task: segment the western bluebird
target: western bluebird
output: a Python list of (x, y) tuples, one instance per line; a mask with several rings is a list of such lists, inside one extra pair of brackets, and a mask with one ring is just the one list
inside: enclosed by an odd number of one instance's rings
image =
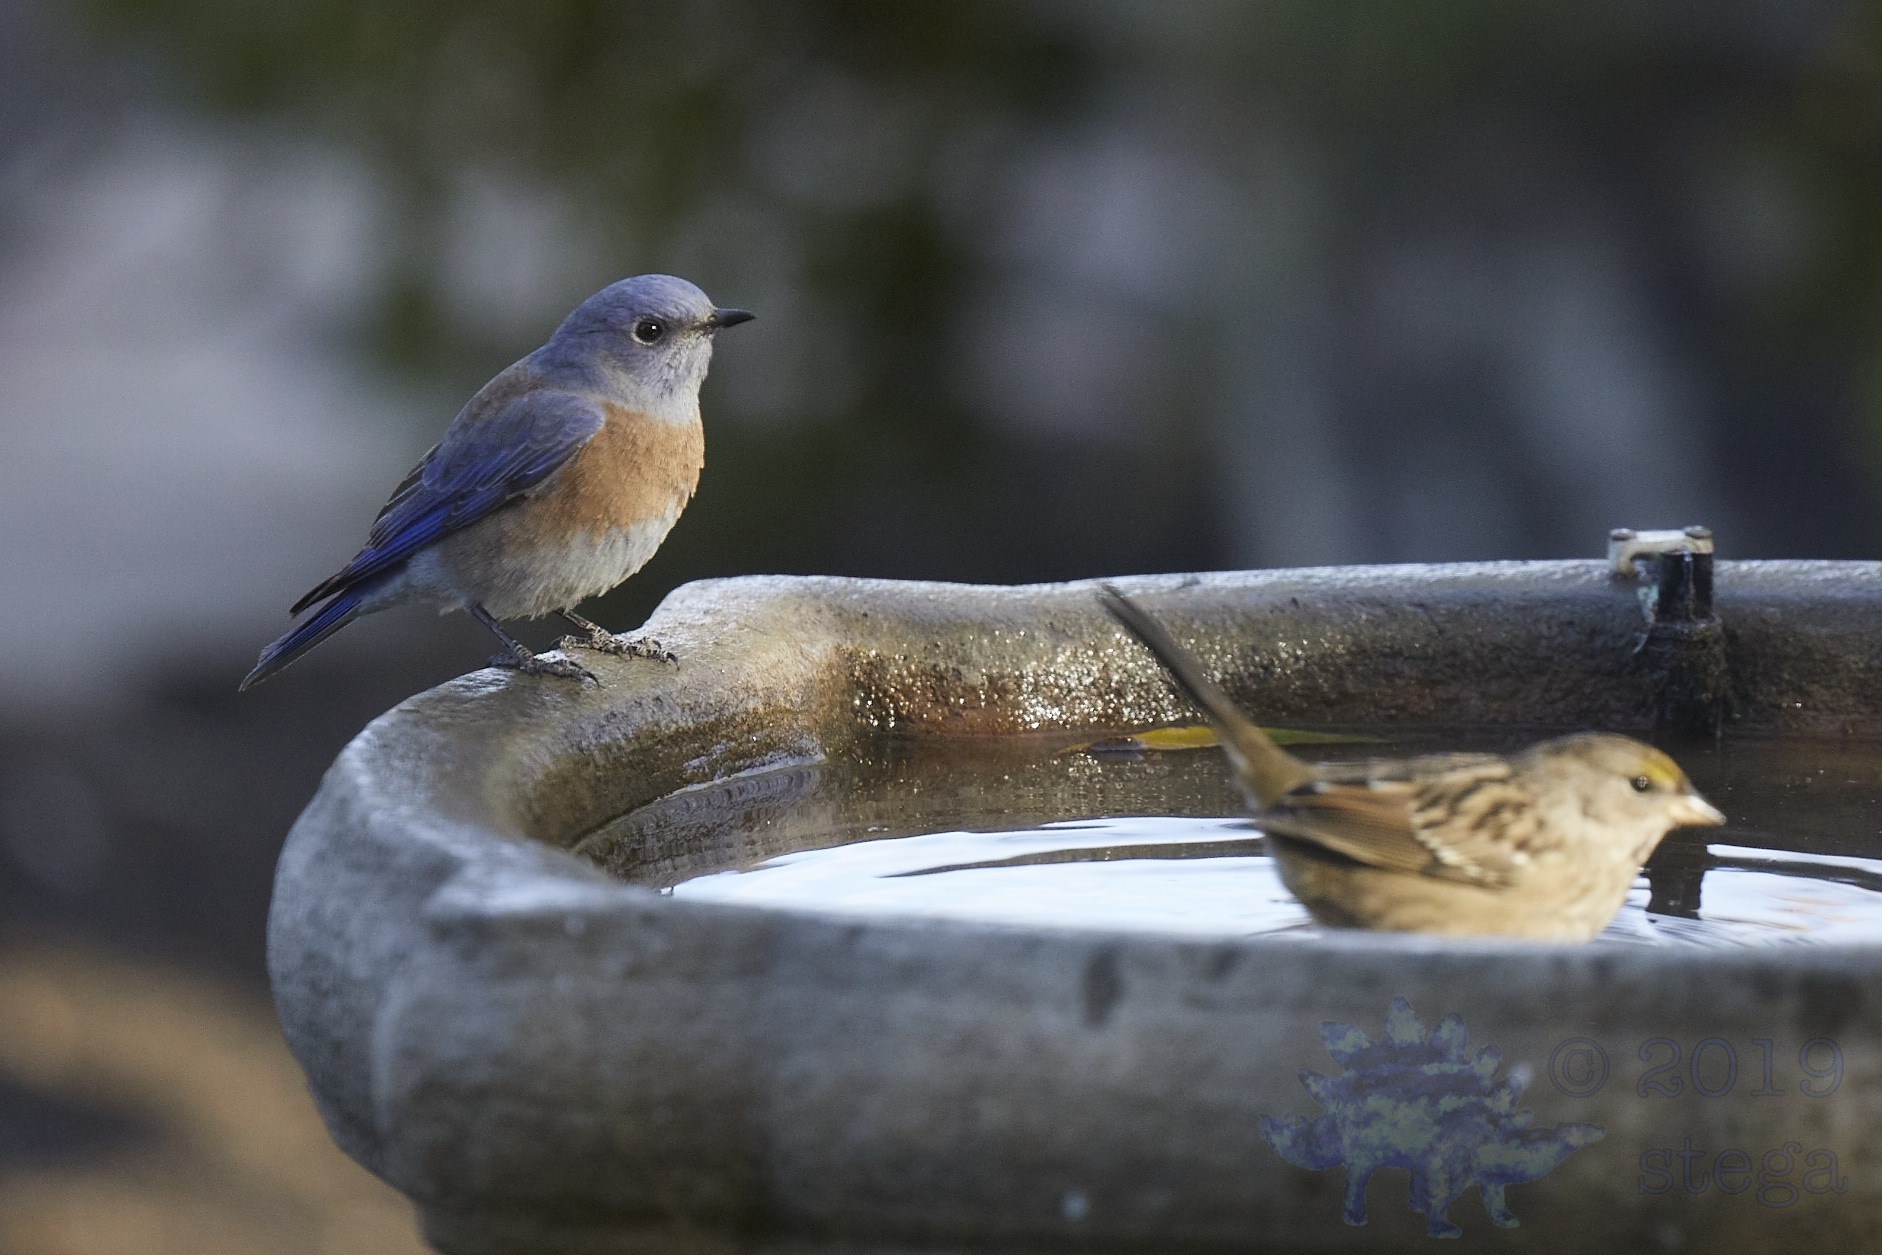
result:
[(716, 308), (699, 288), (674, 276), (644, 275), (617, 282), (583, 301), (540, 348), (494, 377), (464, 406), (439, 442), (399, 484), (371, 527), (367, 543), (346, 567), (303, 596), (290, 612), (319, 609), (266, 648), (239, 688), (260, 683), (360, 615), (408, 602), (466, 609), (502, 641), (508, 651), (492, 662), (530, 672), (582, 679), (589, 674), (573, 662), (538, 658), (503, 629), (498, 620), (558, 613), (588, 636), (581, 644), (610, 652), (646, 653), (647, 647), (616, 637), (572, 611), (574, 606), (621, 583), (651, 558), (694, 493), (703, 463), (703, 436), (698, 399), (716, 331), (753, 318), (743, 310)]

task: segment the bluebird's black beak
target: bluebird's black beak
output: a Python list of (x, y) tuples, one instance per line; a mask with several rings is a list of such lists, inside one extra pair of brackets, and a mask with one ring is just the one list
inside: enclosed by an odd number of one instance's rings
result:
[(737, 325), (752, 320), (756, 315), (748, 311), (734, 308), (716, 308), (705, 320), (705, 327), (716, 330)]

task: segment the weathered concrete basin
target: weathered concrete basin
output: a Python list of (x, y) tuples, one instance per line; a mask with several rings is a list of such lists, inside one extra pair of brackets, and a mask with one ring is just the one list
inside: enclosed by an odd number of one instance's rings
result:
[[(1406, 1211), (1402, 1172), (1375, 1180), (1367, 1226), (1341, 1223), (1343, 1173), (1290, 1166), (1264, 1135), (1262, 1117), (1319, 1117), (1296, 1073), (1340, 1074), (1319, 1026), (1344, 1021), (1379, 1039), (1395, 998), (1433, 1029), (1456, 1012), (1472, 1041), (1536, 1077), (1515, 1108), (1535, 1111), (1531, 1141), (1557, 1131), (1559, 1166), (1538, 1175), (1508, 1104), (1432, 1152), (1411, 1132), (1394, 1142), (1492, 1188), (1506, 1180), (1520, 1228), (1492, 1228), (1473, 1190), (1450, 1208), (1467, 1251), (1879, 1249), (1882, 1223), (1882, 948), (1852, 944), (1719, 951), (1544, 947), (1377, 936), (1205, 943), (1153, 936), (884, 921), (692, 903), (611, 879), (564, 850), (602, 823), (674, 790), (885, 734), (937, 739), (1058, 729), (1114, 732), (1189, 716), (1146, 654), (1114, 632), (1083, 585), (1000, 588), (828, 579), (760, 578), (692, 584), (669, 597), (649, 627), (683, 663), (599, 659), (600, 689), (484, 671), (415, 697), (373, 723), (339, 758), (282, 854), (270, 931), (270, 962), (282, 1023), (338, 1143), (416, 1200), (433, 1242), (448, 1253), (770, 1251), (1395, 1251), (1426, 1240), (1426, 1217)], [(1259, 572), (1120, 580), (1195, 646), (1264, 722), (1298, 725), (1648, 728), (1659, 700), (1639, 665), (1640, 603), (1594, 561)], [(1736, 563), (1718, 566), (1733, 728), (1839, 738), (1882, 738), (1882, 563)]]

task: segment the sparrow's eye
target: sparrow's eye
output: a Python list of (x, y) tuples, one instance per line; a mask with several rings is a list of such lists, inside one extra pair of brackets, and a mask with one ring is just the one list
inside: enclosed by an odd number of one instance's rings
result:
[(644, 345), (652, 345), (662, 338), (666, 331), (666, 326), (662, 321), (648, 316), (636, 321), (632, 329), (633, 338)]
[(1636, 775), (1630, 782), (1632, 787), (1636, 792), (1643, 793), (1651, 792), (1653, 782), (1645, 775)]

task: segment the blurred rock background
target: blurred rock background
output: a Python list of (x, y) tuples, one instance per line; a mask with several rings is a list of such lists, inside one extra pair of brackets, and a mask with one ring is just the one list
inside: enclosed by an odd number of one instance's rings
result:
[(655, 563), (593, 613), (631, 626), (675, 585), (698, 576), (787, 571), (1008, 582), (1226, 566), (1596, 555), (1610, 526), (1711, 523), (1727, 556), (1868, 557), (1882, 547), (1882, 5), (1861, 0), (1173, 1), (694, 0), (657, 6), (578, 0), (11, 0), (0, 8), (0, 890), (0, 1253), (413, 1249), (406, 1212), (319, 1138), (268, 1019), (261, 959), (268, 883), (279, 840), (340, 744), (386, 705), (482, 662), (490, 643), (463, 619), (392, 613), (357, 625), (268, 687), (237, 698), (232, 687), (298, 594), (349, 557), (380, 500), (479, 382), (536, 344), (580, 297), (625, 273), (670, 270), (762, 318), (724, 343), (707, 390), (709, 461), (699, 496)]

